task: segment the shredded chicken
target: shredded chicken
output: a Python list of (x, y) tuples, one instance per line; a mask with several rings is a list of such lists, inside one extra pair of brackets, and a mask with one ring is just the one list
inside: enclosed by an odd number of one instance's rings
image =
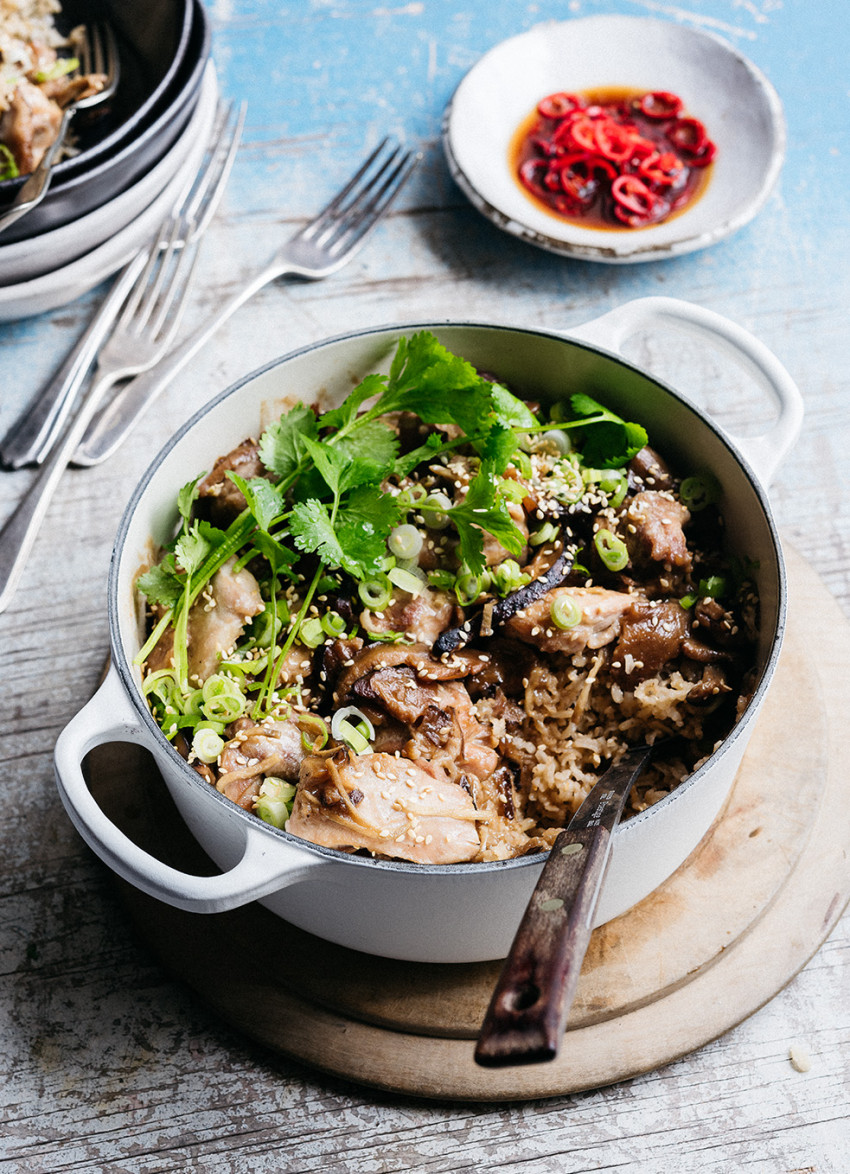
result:
[(353, 759), (342, 749), (329, 756), (310, 756), (303, 761), (299, 786), (286, 830), (320, 845), (348, 851), (367, 850), (376, 854), (427, 864), (447, 864), (472, 860), (479, 851), (478, 823), (489, 817), (476, 811), (473, 800), (463, 788), (450, 781), (443, 770), (427, 762), (416, 763), (384, 753), (366, 754)]
[(202, 682), (216, 670), (222, 655), (228, 653), (243, 632), (247, 622), (262, 611), (264, 606), (257, 582), (252, 573), (244, 568), (234, 572), (235, 559), (230, 558), (212, 578), (209, 591), (200, 596), (191, 609), (188, 622), (188, 661), (190, 678)]
[[(582, 588), (567, 587), (550, 591), (511, 618), (506, 625), (506, 633), (548, 652), (578, 653), (587, 648), (595, 650), (615, 640), (619, 635), (622, 616), (633, 605), (634, 597), (628, 594), (596, 587)], [(551, 620), (551, 607), (562, 596), (569, 597), (581, 610), (581, 618), (578, 624), (566, 630), (559, 629)]]

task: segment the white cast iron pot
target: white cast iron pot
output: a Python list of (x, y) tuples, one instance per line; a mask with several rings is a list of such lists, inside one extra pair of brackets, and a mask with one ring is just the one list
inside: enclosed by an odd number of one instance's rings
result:
[[(367, 372), (387, 363), (398, 336), (429, 328), (447, 346), (534, 400), (552, 400), (582, 389), (647, 427), (651, 443), (683, 470), (711, 467), (720, 480), (729, 537), (736, 550), (758, 562), (761, 620), (758, 687), (745, 715), (715, 754), (674, 793), (619, 827), (596, 923), (616, 917), (648, 894), (680, 865), (706, 833), (728, 793), (777, 662), (785, 620), (785, 576), (779, 543), (763, 487), (797, 435), (802, 416), (800, 393), (778, 361), (751, 335), (718, 315), (685, 302), (653, 297), (628, 304), (566, 335), (477, 324), (426, 323), (366, 330), (313, 345), (277, 360), (218, 396), (179, 431), (150, 466), (127, 507), (113, 553), (108, 592), (112, 664), (104, 685), (59, 737), (55, 757), (59, 790), (72, 821), (91, 848), (122, 877), (165, 903), (197, 912), (219, 912), (257, 899), (287, 921), (341, 945), (384, 956), (428, 962), (468, 962), (504, 957), (543, 864), (539, 856), (485, 864), (430, 866), (372, 860), (314, 846), (265, 824), (226, 799), (194, 772), (160, 733), (141, 695), (139, 671), (131, 664), (141, 642), (133, 581), (156, 545), (169, 540), (175, 530), (177, 489), (295, 400), (337, 402)], [(743, 358), (774, 396), (780, 410), (767, 435), (738, 443), (727, 437), (687, 399), (613, 353), (635, 331), (667, 322), (688, 326)], [(224, 872), (200, 878), (166, 866), (139, 848), (104, 815), (87, 788), (79, 765), (90, 748), (112, 741), (136, 742), (151, 750), (180, 813), (196, 838)]]

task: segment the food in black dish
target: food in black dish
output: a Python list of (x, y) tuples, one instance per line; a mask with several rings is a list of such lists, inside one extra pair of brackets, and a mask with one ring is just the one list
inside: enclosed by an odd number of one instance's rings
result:
[[(158, 0), (154, 3), (119, 3), (115, 0), (97, 0), (93, 3), (67, 0), (55, 23), (64, 34), (77, 25), (98, 20), (108, 21), (115, 30), (119, 50), (120, 80), (116, 94), (92, 120), (75, 119), (75, 155), (57, 164), (50, 189), (42, 204), (4, 232), (1, 243), (9, 243), (57, 228), (95, 209), (128, 187), (170, 147), (190, 116), (185, 103), (196, 97), (209, 48), (206, 18), (200, 5), (190, 0)], [(0, 213), (11, 203), (26, 177), (0, 181)]]

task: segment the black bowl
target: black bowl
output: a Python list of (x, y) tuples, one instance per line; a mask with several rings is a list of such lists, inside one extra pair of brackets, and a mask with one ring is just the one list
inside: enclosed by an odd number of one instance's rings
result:
[[(97, 208), (127, 188), (167, 150), (184, 127), (197, 100), (201, 77), (209, 54), (209, 27), (200, 0), (142, 0), (133, 4), (123, 0), (65, 0), (59, 23), (64, 31), (78, 23), (100, 18), (110, 21), (118, 38), (121, 73), (118, 91), (100, 114), (95, 107), (88, 118), (75, 120), (78, 154), (57, 164), (48, 192), (42, 203), (0, 235), (0, 245), (27, 238), (58, 227)], [(0, 213), (12, 200), (25, 177), (0, 183)]]

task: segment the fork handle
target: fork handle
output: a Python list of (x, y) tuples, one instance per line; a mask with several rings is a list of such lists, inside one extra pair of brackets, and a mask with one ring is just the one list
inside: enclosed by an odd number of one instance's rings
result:
[(94, 419), (72, 457), (73, 463), (78, 466), (94, 466), (108, 459), (121, 445), (148, 408), (223, 323), (257, 292), (271, 281), (288, 271), (273, 263), (262, 270), (192, 334), (170, 352), (148, 372), (134, 378)]
[(47, 192), (52, 176), (54, 162), (65, 141), (71, 121), (76, 109), (72, 107), (64, 111), (56, 139), (47, 149), (38, 165), (18, 191), (17, 195), (8, 210), (0, 219), (0, 233), (15, 223), (24, 215), (41, 203)]
[(14, 509), (10, 517), (0, 531), (0, 613), (6, 610), (14, 595), (38, 532), (58, 484), (87, 425), (104, 394), (116, 379), (111, 372), (95, 380), (88, 390), (78, 413), (68, 428), (62, 440), (40, 468), (28, 491)]
[(20, 417), (0, 443), (0, 462), (8, 468), (17, 469), (29, 464), (42, 462), (58, 438), (100, 347), (116, 318), (127, 295), (145, 263), (145, 250), (141, 250), (122, 270), (97, 312), (63, 363), (37, 397), (33, 406)]

